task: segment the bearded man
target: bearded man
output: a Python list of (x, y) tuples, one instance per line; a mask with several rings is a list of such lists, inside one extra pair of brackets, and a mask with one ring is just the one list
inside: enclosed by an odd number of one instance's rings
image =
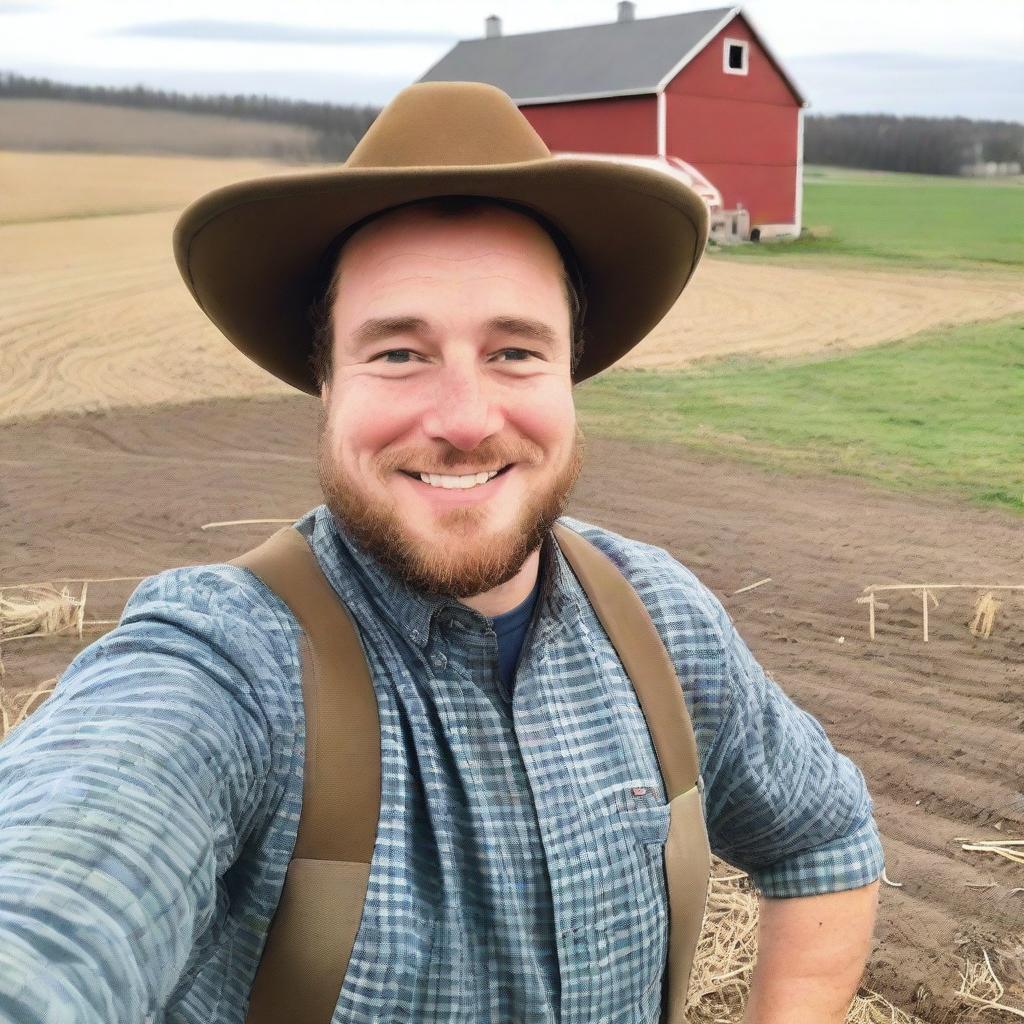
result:
[[(615, 362), (665, 314), (691, 275), (707, 234), (702, 201), (669, 176), (645, 169), (552, 157), (508, 97), (489, 86), (439, 82), (410, 87), (389, 105), (342, 169), (234, 185), (203, 198), (184, 213), (175, 236), (179, 265), (196, 300), (233, 343), (262, 366), (322, 401), (317, 463), (325, 502), (294, 524), (357, 629), (380, 715), (380, 815), (364, 906), (331, 1020), (341, 1022), (653, 1023), (662, 1017), (668, 919), (662, 858), (670, 818), (649, 734), (623, 666), (551, 533), (557, 520), (605, 553), (641, 598), (672, 664), (695, 734), (710, 848), (749, 872), (761, 895), (760, 951), (746, 1013), (747, 1024), (826, 1024), (843, 1020), (868, 953), (883, 857), (863, 776), (758, 665), (715, 596), (665, 551), (562, 516), (583, 460), (572, 387)], [(172, 569), (145, 580), (132, 596), (117, 628), (82, 651), (63, 675), (53, 697), (0, 748), (0, 1021), (225, 1023), (247, 1020), (250, 995), (283, 888), (302, 807), (305, 740), (300, 623), (286, 602), (240, 564)]]

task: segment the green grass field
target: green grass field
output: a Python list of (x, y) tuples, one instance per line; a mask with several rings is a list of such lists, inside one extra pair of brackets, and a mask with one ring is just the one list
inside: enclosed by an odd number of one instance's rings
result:
[(727, 258), (768, 258), (830, 255), (946, 267), (1001, 266), (1010, 269), (1024, 269), (1024, 178), (988, 180), (845, 170), (809, 166), (805, 170), (803, 226), (808, 233), (802, 239), (720, 249)]
[(1018, 319), (925, 333), (912, 339), (838, 357), (780, 361), (726, 361), (689, 372), (612, 371), (580, 386), (576, 397), (584, 431), (594, 435), (673, 442), (774, 467), (854, 475), (903, 490), (948, 489), (975, 501), (1024, 512), (1024, 321)]

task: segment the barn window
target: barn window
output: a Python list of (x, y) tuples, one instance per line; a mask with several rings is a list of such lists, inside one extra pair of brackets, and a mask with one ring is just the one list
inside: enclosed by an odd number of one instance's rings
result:
[(723, 52), (723, 69), (726, 74), (744, 75), (748, 74), (748, 41), (725, 38)]

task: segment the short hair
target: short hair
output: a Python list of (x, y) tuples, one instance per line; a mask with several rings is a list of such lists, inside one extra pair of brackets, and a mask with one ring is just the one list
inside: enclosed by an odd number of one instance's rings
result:
[(308, 317), (312, 331), (312, 344), (309, 362), (317, 386), (320, 390), (333, 376), (333, 310), (340, 276), (337, 271), (344, 246), (356, 232), (378, 218), (395, 210), (414, 207), (426, 209), (442, 218), (472, 216), (493, 207), (506, 208), (527, 216), (545, 231), (557, 248), (563, 264), (563, 279), (570, 316), (571, 370), (574, 374), (581, 358), (584, 344), (583, 326), (586, 310), (586, 299), (583, 273), (570, 244), (561, 231), (540, 213), (522, 204), (491, 197), (451, 195), (417, 200), (373, 213), (351, 225), (335, 238), (322, 257), (318, 268), (315, 297), (308, 310)]

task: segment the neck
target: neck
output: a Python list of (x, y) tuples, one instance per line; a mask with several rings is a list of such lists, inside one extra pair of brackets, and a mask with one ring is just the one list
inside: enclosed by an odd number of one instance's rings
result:
[(509, 612), (527, 599), (535, 585), (538, 577), (540, 562), (540, 548), (530, 554), (517, 574), (509, 580), (492, 589), (470, 597), (460, 599), (460, 603), (490, 618)]

